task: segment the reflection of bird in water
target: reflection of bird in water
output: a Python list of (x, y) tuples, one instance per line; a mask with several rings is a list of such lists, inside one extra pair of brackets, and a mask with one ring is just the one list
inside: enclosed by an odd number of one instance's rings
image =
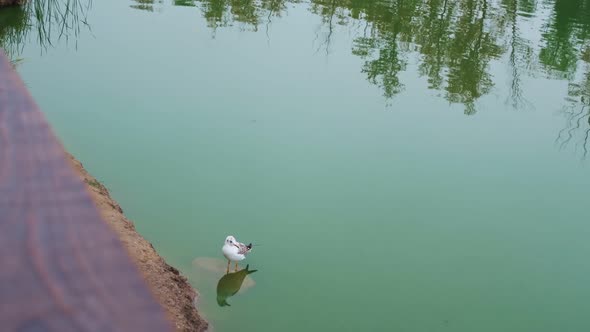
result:
[(226, 299), (236, 294), (240, 289), (244, 280), (248, 275), (257, 271), (258, 270), (249, 270), (249, 265), (247, 265), (246, 268), (234, 273), (229, 273), (223, 276), (219, 281), (217, 285), (217, 301), (219, 306), (230, 306)]
[(230, 235), (226, 239), (224, 244), (222, 248), (223, 255), (228, 259), (227, 273), (229, 273), (230, 264), (232, 261), (235, 262), (235, 272), (238, 268), (238, 261), (242, 261), (251, 250), (252, 248), (252, 244), (246, 245), (237, 241), (234, 237)]

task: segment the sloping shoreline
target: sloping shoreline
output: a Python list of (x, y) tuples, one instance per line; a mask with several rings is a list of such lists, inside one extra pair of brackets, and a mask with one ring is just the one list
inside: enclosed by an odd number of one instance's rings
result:
[(194, 305), (197, 294), (184, 276), (175, 268), (167, 264), (150, 243), (137, 232), (133, 223), (125, 217), (119, 204), (111, 198), (107, 189), (85, 170), (81, 162), (68, 154), (72, 165), (77, 175), (86, 183), (92, 198), (104, 219), (118, 235), (133, 261), (135, 262), (155, 297), (166, 311), (170, 320), (176, 328), (176, 331), (183, 331), (199, 332), (209, 330), (209, 325), (200, 315)]

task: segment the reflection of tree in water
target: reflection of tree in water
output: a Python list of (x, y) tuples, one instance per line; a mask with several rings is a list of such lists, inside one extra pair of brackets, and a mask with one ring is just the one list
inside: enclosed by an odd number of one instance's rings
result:
[(514, 0), (503, 0), (502, 4), (505, 9), (506, 29), (505, 35), (508, 35), (507, 45), (507, 49), (509, 53), (508, 62), (511, 73), (511, 78), (509, 84), (509, 94), (507, 97), (506, 103), (511, 105), (515, 109), (522, 109), (531, 107), (531, 103), (524, 98), (522, 88), (522, 78), (523, 74), (531, 71), (534, 66), (534, 51), (530, 44), (529, 40), (523, 37), (520, 31), (519, 16), (532, 17), (537, 5), (535, 0), (522, 1)]
[(76, 43), (76, 38), (80, 32), (82, 26), (89, 27), (86, 18), (86, 14), (91, 5), (91, 0), (32, 0), (21, 6), (3, 8), (0, 12), (0, 46), (14, 62), (22, 50), (32, 29), (35, 33), (34, 36), (43, 49), (51, 46), (55, 43), (62, 40), (69, 42), (72, 37)]
[(564, 109), (562, 113), (566, 119), (566, 126), (557, 134), (556, 142), (561, 150), (570, 144), (574, 144), (574, 150), (581, 151), (583, 159), (587, 157), (590, 146), (590, 64), (585, 64), (586, 72), (582, 79), (578, 82), (573, 82), (568, 85), (568, 104)]
[(366, 74), (369, 81), (383, 89), (385, 97), (390, 98), (402, 91), (404, 86), (399, 79), (399, 73), (405, 70), (407, 62), (404, 54), (409, 51), (410, 42), (412, 41), (414, 26), (411, 21), (418, 9), (419, 1), (403, 1), (381, 2), (377, 1), (355, 2), (356, 5), (363, 6), (352, 9), (356, 15), (363, 17), (367, 23), (362, 36), (355, 39), (352, 52), (364, 59), (365, 63), (362, 68), (362, 72)]
[[(500, 56), (502, 49), (497, 44), (498, 35), (493, 31), (493, 19), (497, 16), (487, 1), (471, 0), (456, 1), (444, 0), (399, 0), (385, 1), (372, 0), (343, 2), (348, 7), (350, 17), (363, 19), (366, 23), (362, 36), (355, 38), (352, 52), (366, 60), (362, 69), (369, 81), (383, 88), (385, 97), (391, 98), (404, 89), (398, 74), (405, 70), (407, 54), (418, 51), (421, 61), (419, 67), (420, 74), (427, 77), (430, 88), (444, 90), (448, 101), (466, 104), (466, 114), (471, 114), (475, 112), (474, 104), (477, 99), (488, 92), (493, 85), (488, 69), (489, 61)], [(312, 4), (319, 5), (323, 1), (317, 0)], [(323, 7), (328, 7), (328, 3), (323, 3)], [(315, 10), (319, 13), (327, 12)]]
[[(258, 27), (263, 21), (267, 21), (267, 28), (273, 17), (281, 17), (286, 10), (286, 5), (287, 1), (283, 0), (194, 0), (199, 4), (204, 16), (208, 23), (208, 27), (212, 28), (214, 35), (217, 28), (222, 27), (232, 26), (234, 22), (241, 23), (244, 30), (249, 27), (254, 31), (258, 31)], [(289, 1), (289, 3), (297, 3), (300, 1)]]
[(316, 41), (320, 40), (320, 45), (317, 51), (319, 51), (323, 48), (328, 56), (330, 52), (330, 47), (334, 30), (337, 25), (346, 25), (350, 24), (348, 10), (339, 6), (339, 0), (322, 0), (311, 3), (311, 10), (312, 12), (319, 15), (322, 19), (322, 23), (316, 31)]
[(191, 7), (195, 7), (194, 1), (192, 0), (174, 0), (174, 5), (177, 6)]
[[(151, 12), (158, 11), (158, 8), (163, 5), (163, 0), (132, 0), (136, 3), (132, 5), (129, 6), (132, 8), (145, 11)], [(185, 6), (189, 5), (187, 3), (182, 1), (183, 0), (175, 0), (175, 5), (180, 6)], [(192, 4), (192, 1), (189, 3)]]
[(420, 74), (427, 77), (430, 89), (443, 89), (445, 80), (444, 73), (447, 65), (448, 51), (444, 46), (450, 44), (452, 33), (452, 22), (451, 18), (456, 15), (457, 5), (456, 1), (442, 0), (436, 0), (424, 4), (420, 10), (421, 14), (421, 19), (417, 25), (416, 38), (416, 42), (421, 45), (421, 51), (423, 58), (419, 68)]
[(493, 84), (488, 69), (489, 60), (501, 56), (501, 50), (497, 43), (497, 37), (490, 30), (485, 28), (485, 22), (491, 14), (491, 10), (488, 6), (487, 1), (461, 1), (459, 19), (454, 32), (454, 36), (448, 46), (449, 52), (447, 99), (452, 102), (464, 103), (466, 107), (466, 114), (475, 114), (475, 101), (485, 94), (489, 92)]
[[(465, 114), (475, 114), (477, 101), (492, 90), (495, 83), (489, 69), (491, 60), (506, 57), (509, 69), (508, 92), (506, 103), (515, 109), (531, 108), (532, 103), (525, 98), (522, 80), (537, 67), (543, 68), (549, 76), (570, 81), (570, 100), (576, 100), (569, 109), (572, 117), (559, 139), (564, 146), (574, 138), (573, 132), (579, 130), (586, 138), (587, 113), (585, 104), (589, 104), (588, 75), (578, 79), (581, 60), (590, 63), (590, 0), (311, 0), (310, 11), (321, 17), (323, 26), (318, 36), (324, 49), (329, 53), (332, 34), (337, 25), (350, 26), (356, 35), (351, 52), (365, 60), (361, 69), (370, 82), (381, 88), (385, 97), (392, 98), (405, 88), (399, 74), (406, 70), (407, 58), (418, 56), (419, 74), (427, 79), (429, 89), (439, 90), (448, 101), (465, 105)], [(286, 11), (287, 0), (198, 0), (210, 27), (215, 28), (241, 22), (255, 30), (264, 20), (268, 24), (273, 16), (279, 16)], [(522, 27), (529, 27), (540, 10), (550, 13), (543, 25), (541, 48), (537, 49)], [(570, 130), (573, 137), (568, 139)]]
[(539, 55), (539, 61), (551, 77), (568, 80), (568, 88), (567, 105), (563, 111), (566, 121), (564, 128), (560, 131), (555, 141), (561, 149), (573, 144), (574, 151), (581, 151), (583, 159), (587, 156), (590, 148), (589, 138), (590, 134), (590, 40), (590, 0), (554, 0), (552, 14), (543, 32), (544, 44)]
[[(568, 80), (569, 86), (567, 106), (564, 111), (567, 123), (556, 139), (561, 148), (572, 144), (585, 155), (590, 147), (588, 140), (590, 133), (589, 115), (590, 101), (590, 0), (311, 0), (309, 10), (321, 18), (320, 45), (328, 54), (333, 33), (337, 26), (348, 26), (356, 36), (353, 41), (352, 53), (364, 60), (361, 70), (370, 82), (381, 88), (385, 97), (393, 98), (405, 88), (399, 74), (406, 70), (407, 59), (417, 57), (419, 74), (426, 78), (430, 89), (440, 91), (448, 101), (465, 105), (465, 114), (475, 114), (477, 100), (490, 92), (495, 83), (489, 71), (490, 61), (505, 56), (508, 63), (509, 73), (507, 103), (516, 109), (526, 108), (530, 103), (525, 99), (522, 87), (523, 78), (536, 67), (542, 68), (549, 77)], [(32, 0), (23, 7), (4, 8), (0, 13), (0, 44), (12, 59), (16, 60), (27, 38), (34, 35), (45, 48), (62, 39), (78, 35), (81, 26), (86, 25), (85, 15), (91, 0)], [(286, 14), (288, 5), (302, 0), (174, 0), (174, 4), (180, 6), (198, 5), (214, 34), (217, 28), (240, 23), (241, 28), (256, 31), (264, 24), (267, 35), (272, 20)], [(536, 11), (546, 13), (541, 34), (541, 46), (539, 50), (521, 29), (531, 23)], [(134, 0), (136, 8), (150, 10), (163, 0)]]
[(24, 41), (28, 28), (27, 12), (20, 6), (12, 6), (1, 10), (0, 11), (0, 48), (3, 48), (8, 57), (16, 64), (18, 60), (17, 57), (24, 45)]
[(544, 30), (543, 35), (543, 39), (544, 45), (541, 50), (539, 56), (539, 60), (546, 70), (554, 77), (564, 79), (572, 79), (576, 71), (579, 58), (581, 54), (581, 48), (588, 39), (590, 30), (590, 1), (586, 0), (555, 0), (551, 17)]
[[(493, 84), (488, 70), (489, 62), (503, 53), (498, 41), (499, 35), (495, 26), (501, 17), (498, 13), (499, 6), (492, 7), (486, 0), (463, 0), (459, 1), (437, 0), (311, 0), (310, 10), (322, 18), (323, 28), (322, 47), (329, 53), (332, 33), (336, 25), (358, 25), (359, 36), (354, 39), (352, 52), (365, 60), (362, 71), (370, 82), (380, 87), (387, 98), (392, 98), (405, 88), (398, 75), (406, 69), (408, 53), (417, 52), (421, 54), (420, 73), (428, 78), (430, 88), (442, 90), (449, 101), (466, 104), (466, 113), (474, 114), (477, 99), (489, 92)], [(229, 25), (233, 22), (241, 22), (257, 30), (258, 25), (268, 16), (267, 22), (275, 12), (278, 17), (286, 8), (284, 0), (264, 1), (242, 0), (199, 0), (209, 26), (213, 28)], [(269, 9), (269, 4), (274, 4), (274, 11)]]

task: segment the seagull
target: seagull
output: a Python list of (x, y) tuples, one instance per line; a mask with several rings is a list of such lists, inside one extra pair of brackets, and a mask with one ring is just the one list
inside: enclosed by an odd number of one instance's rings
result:
[(238, 268), (238, 261), (241, 261), (245, 259), (247, 254), (252, 250), (252, 244), (246, 245), (237, 241), (232, 235), (226, 237), (225, 242), (222, 248), (223, 255), (228, 259), (227, 274), (229, 271), (230, 265), (232, 261), (235, 262), (235, 272)]

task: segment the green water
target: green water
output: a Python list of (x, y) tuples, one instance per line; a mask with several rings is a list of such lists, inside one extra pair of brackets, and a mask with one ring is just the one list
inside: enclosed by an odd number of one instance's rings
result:
[[(22, 13), (0, 11), (0, 41), (20, 63), (16, 66), (67, 149), (110, 189), (139, 230), (171, 264), (179, 268), (200, 291), (199, 308), (217, 331), (508, 331), (521, 332), (590, 331), (590, 263), (590, 167), (590, 0), (517, 0), (281, 1), (159, 1), (101, 0), (87, 8), (81, 3), (61, 38), (56, 27)], [(216, 280), (204, 277), (194, 266), (195, 257), (221, 257), (220, 248), (229, 233), (244, 241), (262, 244), (247, 258), (256, 285), (228, 300), (232, 307), (219, 307), (216, 301)]]

